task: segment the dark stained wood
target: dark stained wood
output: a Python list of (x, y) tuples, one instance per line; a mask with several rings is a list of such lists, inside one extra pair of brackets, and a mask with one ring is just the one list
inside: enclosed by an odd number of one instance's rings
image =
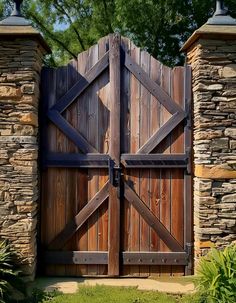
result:
[(59, 112), (55, 110), (50, 110), (48, 113), (48, 118), (76, 145), (82, 152), (87, 153), (98, 153), (98, 152), (84, 137), (69, 124), (67, 120), (63, 118)]
[[(75, 103), (76, 110), (77, 112), (76, 116), (77, 124), (77, 130), (84, 138), (88, 138), (87, 122), (89, 118), (88, 113), (87, 91), (79, 96)], [(80, 212), (89, 201), (88, 192), (88, 169), (77, 169), (77, 175), (76, 179), (77, 189), (76, 193), (77, 197), (77, 210), (76, 214)], [(79, 251), (88, 251), (88, 222), (85, 222), (81, 227), (75, 234), (76, 240), (76, 244), (74, 250)], [(83, 52), (78, 55), (78, 62), (77, 66), (78, 74), (79, 79), (85, 75), (89, 69), (88, 62), (89, 50)], [(88, 275), (88, 265), (76, 265), (76, 273), (75, 275), (79, 276)], [(79, 149), (78, 153), (82, 152)]]
[(152, 80), (146, 72), (127, 54), (125, 56), (125, 65), (135, 76), (149, 91), (156, 98), (171, 114), (175, 114), (177, 112), (183, 112), (183, 111), (170, 97), (156, 82)]
[(88, 265), (107, 264), (108, 262), (108, 253), (106, 252), (91, 252), (85, 251), (87, 252), (77, 251), (45, 251), (44, 254), (44, 262), (47, 264), (79, 264)]
[[(43, 261), (46, 274), (64, 276), (76, 276), (119, 275), (145, 277), (151, 275), (177, 275), (190, 274), (192, 269), (192, 256), (191, 252), (192, 232), (191, 120), (190, 110), (191, 98), (191, 68), (176, 67), (172, 69), (161, 64), (147, 53), (138, 48), (128, 39), (113, 34), (103, 38), (95, 45), (87, 51), (79, 54), (78, 61), (74, 60), (64, 67), (55, 69), (44, 69), (42, 76), (43, 93), (41, 102), (43, 127), (41, 131), (42, 153), (42, 175), (41, 214), (42, 218), (41, 235), (42, 249), (49, 257), (48, 263)], [(114, 163), (114, 174), (120, 167), (122, 175), (120, 184), (109, 179), (109, 165), (111, 158)], [(124, 64), (127, 60), (135, 66), (127, 68)], [(98, 202), (93, 200), (98, 196), (103, 196)], [(52, 114), (52, 119), (47, 119), (47, 113)], [(56, 246), (52, 247), (53, 240), (57, 241)], [(106, 194), (101, 194), (106, 186)], [(89, 81), (85, 82), (86, 77), (90, 77)], [(101, 59), (108, 62), (102, 64)]]
[[(109, 154), (115, 165), (119, 166), (120, 160), (120, 136), (117, 135), (117, 132), (120, 132), (120, 38), (119, 34), (109, 35), (109, 43), (110, 51), (109, 49), (110, 73), (110, 141)], [(120, 240), (120, 201), (118, 197), (118, 192), (116, 187), (110, 183), (109, 188), (109, 225), (108, 248), (109, 252), (108, 261), (108, 276), (119, 276), (119, 262)]]
[(147, 167), (154, 168), (169, 168), (173, 167), (186, 168), (188, 164), (189, 159), (189, 155), (180, 153), (181, 154), (147, 154), (149, 155), (143, 154), (125, 154), (121, 155), (121, 160), (123, 165), (128, 168), (143, 168)]
[[(136, 153), (139, 147), (140, 122), (140, 98), (141, 84), (134, 75), (130, 72), (130, 134), (130, 153)], [(130, 213), (129, 211), (130, 218), (128, 246), (128, 251), (140, 251), (140, 215), (131, 203), (126, 199), (126, 203), (130, 206)], [(135, 191), (135, 192), (139, 194), (140, 188), (139, 178), (140, 172), (138, 169), (131, 169), (127, 171), (127, 178), (130, 185)], [(130, 55), (136, 63), (140, 64), (140, 55), (141, 51), (131, 41), (130, 50)], [(126, 274), (132, 276), (140, 276), (140, 266), (128, 266)]]
[(157, 252), (123, 252), (122, 255), (123, 260), (123, 264), (134, 265), (153, 265), (151, 266), (158, 265), (187, 265), (188, 263), (188, 258), (186, 253), (184, 252), (173, 252), (169, 253)]
[[(173, 167), (171, 170), (171, 216), (172, 220), (171, 225), (171, 232), (173, 236), (177, 239), (180, 244), (184, 247), (184, 189), (184, 170), (178, 169)], [(171, 95), (178, 104), (184, 109), (184, 67), (175, 67), (172, 71), (172, 90)], [(184, 124), (182, 121), (171, 134), (171, 153), (184, 153)], [(172, 266), (172, 276), (180, 275), (184, 275), (184, 266)], [(190, 156), (186, 154), (187, 158)]]
[(70, 238), (88, 219), (108, 197), (108, 181), (103, 187), (84, 207), (74, 218), (73, 220), (66, 224), (66, 226), (56, 237), (49, 245), (49, 249), (56, 250), (61, 249)]
[[(145, 86), (141, 85), (140, 92), (140, 119), (139, 121), (140, 125), (140, 129), (139, 140), (141, 147), (147, 141), (150, 136), (150, 100), (151, 96), (149, 92)], [(146, 204), (149, 209), (150, 207), (150, 199), (149, 195), (150, 185), (150, 170), (146, 168), (140, 170), (140, 189), (139, 194), (144, 204)], [(150, 251), (150, 229), (148, 225), (141, 215), (140, 220), (140, 251)], [(141, 51), (140, 65), (144, 72), (150, 77), (150, 56), (146, 51)], [(140, 266), (140, 277), (149, 277), (149, 266), (142, 265), (144, 266)]]
[(184, 250), (181, 246), (170, 233), (165, 227), (155, 216), (146, 205), (130, 187), (125, 182), (124, 188), (125, 188), (124, 192), (125, 196), (129, 202), (133, 204), (133, 205), (140, 214), (144, 219), (158, 234), (163, 241), (171, 250), (180, 252)]
[[(131, 74), (124, 65), (121, 68), (121, 127), (121, 153), (126, 153), (130, 152), (130, 90)], [(120, 201), (121, 205), (121, 232), (120, 230), (122, 236), (120, 237), (121, 241), (121, 246), (120, 251), (127, 251), (130, 247), (130, 203), (126, 200), (123, 194)], [(121, 40), (121, 47), (124, 52), (130, 53), (130, 40), (126, 38), (122, 37)], [(130, 266), (121, 265), (121, 275), (125, 276), (129, 275), (130, 271)], [(125, 176), (127, 176), (127, 171), (124, 167), (123, 171)]]
[(142, 154), (149, 153), (159, 146), (159, 144), (173, 131), (180, 122), (182, 122), (185, 117), (185, 113), (181, 112), (182, 113), (175, 113), (159, 130), (151, 136), (147, 142), (139, 149), (137, 153)]
[[(98, 85), (100, 89), (97, 94), (98, 98), (98, 151), (103, 154), (108, 154), (109, 140), (108, 136), (109, 132), (109, 109), (108, 111), (109, 103), (109, 71), (108, 69), (98, 78)], [(98, 210), (98, 251), (108, 251), (108, 198), (100, 207)], [(98, 43), (99, 48), (97, 53), (100, 59), (107, 51), (109, 47), (109, 41), (108, 37), (103, 37), (105, 38), (100, 39)], [(108, 170), (100, 168), (98, 173), (99, 177), (99, 191), (108, 180)], [(98, 264), (98, 275), (107, 275), (108, 271), (107, 268), (108, 268), (107, 264)]]
[(94, 168), (108, 168), (108, 166), (109, 156), (104, 154), (84, 154), (86, 155), (75, 153), (49, 153), (47, 154), (45, 162), (44, 167), (62, 167), (87, 168), (91, 167)]
[[(122, 252), (122, 260), (124, 265), (164, 265), (162, 264), (171, 265), (188, 265), (188, 260), (186, 252), (178, 253), (163, 253), (157, 252), (155, 253), (151, 252)], [(108, 252), (103, 251), (97, 252), (67, 251), (44, 251), (44, 260), (46, 264), (98, 264), (102, 265), (108, 263)]]
[(57, 101), (56, 105), (51, 108), (51, 110), (55, 110), (61, 113), (77, 98), (78, 98), (81, 93), (102, 73), (108, 66), (109, 62), (109, 54), (108, 51), (83, 77), (82, 77), (62, 98)]
[[(185, 110), (188, 114), (187, 122), (185, 126), (185, 148), (187, 152), (189, 152), (190, 157), (189, 166), (187, 171), (185, 171), (184, 178), (185, 189), (184, 198), (184, 237), (186, 248), (190, 252), (188, 266), (185, 267), (185, 275), (189, 275), (193, 274), (193, 227), (192, 229), (193, 223), (193, 188), (191, 172), (192, 157), (191, 153), (192, 147), (192, 139), (191, 120), (192, 110), (191, 106), (192, 98), (192, 83), (191, 85), (192, 77), (192, 72), (190, 66), (186, 65), (185, 68)], [(189, 225), (192, 228), (188, 228)]]

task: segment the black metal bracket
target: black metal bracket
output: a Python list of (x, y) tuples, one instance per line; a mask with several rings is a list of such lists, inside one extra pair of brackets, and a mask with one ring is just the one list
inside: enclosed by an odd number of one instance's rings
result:
[(191, 172), (191, 165), (192, 167), (191, 158), (191, 148), (186, 148), (187, 160), (188, 161), (187, 166), (187, 172), (190, 176)]
[(194, 244), (192, 243), (186, 243), (185, 248), (186, 254), (187, 252), (188, 262), (191, 263), (192, 261), (192, 256), (193, 248)]
[(119, 166), (115, 165), (115, 162), (111, 159), (109, 159), (109, 181), (114, 187), (118, 187), (120, 186), (121, 174), (122, 170), (121, 166)]

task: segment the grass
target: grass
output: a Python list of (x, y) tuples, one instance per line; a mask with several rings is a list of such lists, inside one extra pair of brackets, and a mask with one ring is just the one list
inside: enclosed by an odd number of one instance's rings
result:
[(52, 297), (50, 297), (46, 294), (42, 295), (38, 295), (37, 301), (35, 294), (29, 301), (25, 301), (25, 303), (86, 303), (190, 303), (202, 303), (198, 295), (176, 296), (169, 295), (161, 293), (154, 291), (140, 291), (135, 288), (125, 287), (118, 287), (102, 286), (98, 285), (93, 287), (89, 286), (80, 286), (78, 292), (74, 294), (56, 294)]

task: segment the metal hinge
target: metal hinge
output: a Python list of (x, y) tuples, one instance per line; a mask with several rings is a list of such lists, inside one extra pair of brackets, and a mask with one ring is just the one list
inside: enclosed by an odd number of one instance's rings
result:
[(194, 244), (192, 242), (190, 243), (186, 243), (185, 248), (185, 252), (187, 253), (188, 261), (189, 262), (191, 262), (192, 258), (192, 256), (193, 248)]

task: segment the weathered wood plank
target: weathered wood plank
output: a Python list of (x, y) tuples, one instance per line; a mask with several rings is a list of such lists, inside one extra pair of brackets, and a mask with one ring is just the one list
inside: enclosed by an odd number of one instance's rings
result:
[[(147, 141), (150, 135), (150, 98), (151, 96), (148, 90), (141, 84), (140, 99), (140, 137), (139, 141), (141, 146)], [(140, 197), (142, 197), (142, 201), (150, 208), (149, 189), (150, 191), (150, 169), (141, 169), (140, 172), (140, 177), (139, 181), (140, 185)], [(150, 251), (150, 229), (148, 225), (145, 220), (141, 216), (140, 221), (140, 251)], [(150, 56), (147, 52), (143, 51), (141, 52), (140, 65), (141, 67), (148, 77), (150, 77)], [(140, 276), (145, 277), (149, 276), (149, 266), (142, 265), (144, 266), (140, 266)]]
[(49, 249), (56, 250), (61, 249), (65, 244), (71, 237), (88, 219), (99, 207), (104, 201), (104, 200), (108, 198), (108, 181), (103, 187), (84, 207), (74, 218), (73, 220), (68, 223), (65, 227), (48, 246)]
[(157, 148), (160, 143), (175, 129), (180, 122), (182, 122), (185, 117), (185, 113), (181, 112), (182, 113), (175, 113), (164, 125), (160, 127), (160, 129), (153, 134), (149, 139), (137, 152), (139, 154), (146, 154), (151, 152), (156, 148)]
[[(182, 169), (172, 168), (171, 173), (171, 223), (171, 231), (173, 235), (184, 248), (184, 183), (184, 170)], [(172, 91), (171, 95), (176, 101), (180, 106), (184, 108), (184, 67), (177, 67), (172, 70)], [(184, 153), (184, 127), (182, 122), (172, 133), (171, 138), (171, 153)], [(172, 266), (172, 276), (180, 275), (184, 275), (184, 266)]]
[(73, 128), (67, 120), (63, 118), (59, 112), (55, 110), (52, 110), (48, 111), (48, 118), (76, 145), (82, 152), (87, 153), (98, 153), (98, 151), (77, 131)]
[(128, 54), (126, 54), (125, 59), (125, 65), (133, 74), (149, 91), (171, 114), (175, 114), (177, 112), (183, 112), (183, 109), (177, 105), (165, 91), (154, 81), (153, 81), (141, 67), (141, 66), (136, 63)]
[(60, 167), (81, 168), (101, 168), (108, 168), (108, 166), (109, 156), (104, 154), (85, 154), (87, 155), (76, 153), (48, 153), (45, 161), (44, 167)]
[[(120, 132), (120, 38), (119, 34), (109, 35), (109, 43), (110, 51), (109, 49), (110, 58), (109, 56), (110, 66), (110, 133), (110, 141), (109, 154), (111, 158), (115, 163), (118, 167), (120, 163), (120, 135), (117, 136), (117, 132)], [(109, 225), (108, 248), (109, 252), (108, 261), (108, 276), (118, 276), (120, 271), (119, 264), (120, 238), (120, 201), (119, 201), (117, 188), (110, 184), (109, 189)]]
[(192, 250), (193, 242), (193, 198), (192, 169), (192, 140), (191, 119), (192, 85), (192, 72), (190, 66), (186, 65), (185, 68), (185, 90), (184, 94), (185, 100), (185, 110), (188, 115), (187, 120), (184, 131), (185, 131), (185, 150), (189, 153), (190, 157), (189, 166), (187, 170), (184, 175), (185, 192), (184, 197), (184, 231), (185, 229), (184, 237), (184, 241), (187, 249), (188, 248), (190, 252), (189, 260), (188, 265), (185, 269), (185, 274), (190, 276), (193, 272), (193, 248)]
[(171, 250), (178, 252), (182, 252), (184, 250), (181, 246), (170, 233), (166, 228), (153, 214), (143, 201), (139, 198), (137, 194), (130, 188), (126, 182), (125, 183), (124, 187), (125, 189), (125, 196), (128, 200), (136, 209), (149, 225), (158, 233), (160, 237)]
[(81, 93), (85, 91), (85, 90), (102, 72), (108, 67), (109, 61), (109, 53), (107, 52), (96, 64), (92, 66), (90, 70), (82, 77), (80, 79), (65, 95), (63, 95), (51, 109), (51, 110), (55, 110), (61, 113), (72, 103), (73, 103), (75, 99), (79, 97)]
[[(131, 74), (127, 69), (122, 63), (121, 70), (121, 135), (121, 153), (130, 153), (130, 80)], [(120, 203), (121, 203), (121, 251), (125, 251), (129, 250), (130, 244), (130, 205), (123, 195), (122, 195)], [(130, 40), (126, 38), (122, 37), (121, 40), (121, 47), (124, 52), (130, 53)], [(130, 267), (122, 264), (121, 271), (121, 275), (125, 276), (129, 275)], [(127, 171), (125, 168), (123, 172), (127, 180)], [(123, 58), (121, 58), (121, 62), (123, 63)]]
[[(150, 169), (150, 208), (154, 215), (158, 218), (160, 218), (160, 170), (155, 167), (155, 169)], [(152, 94), (150, 102), (150, 135), (149, 137), (153, 135), (160, 127), (161, 104)], [(161, 82), (162, 70), (162, 64), (151, 56), (151, 61), (150, 66), (151, 64), (150, 78), (154, 81), (160, 86)], [(160, 250), (160, 239), (156, 232), (152, 228), (150, 231), (150, 251), (157, 252)], [(160, 265), (151, 265), (150, 268), (150, 274), (156, 276), (160, 274)]]
[(81, 265), (108, 264), (108, 253), (105, 251), (96, 252), (90, 251), (46, 251), (43, 253), (44, 261), (47, 264), (59, 264), (76, 265), (74, 264)]
[[(89, 118), (88, 111), (87, 93), (86, 91), (80, 95), (74, 103), (77, 109), (77, 130), (83, 137), (87, 139), (88, 137), (87, 122)], [(88, 203), (88, 169), (77, 169), (77, 181), (76, 179), (77, 186), (77, 204), (78, 212), (82, 210), (84, 206)], [(88, 224), (86, 221), (76, 233), (75, 235), (77, 242), (76, 250), (87, 251), (88, 249)], [(77, 67), (79, 80), (88, 72), (89, 68), (87, 63), (89, 51), (85, 51), (78, 55), (78, 63)], [(76, 265), (76, 272), (77, 276), (88, 275), (88, 265)], [(83, 152), (80, 149), (79, 152)]]
[[(140, 116), (140, 91), (141, 85), (134, 75), (130, 73), (130, 128), (131, 132), (130, 137), (130, 153), (136, 153), (139, 147), (139, 142), (140, 126), (139, 122)], [(134, 207), (126, 200), (129, 206), (130, 204), (130, 222), (129, 245), (128, 250), (135, 251), (140, 251), (140, 236), (139, 238), (140, 230), (140, 216)], [(139, 181), (139, 169), (129, 169), (128, 172), (128, 180), (135, 192), (139, 194), (139, 188), (140, 190)], [(140, 64), (140, 49), (138, 48), (131, 42), (131, 47), (130, 55), (137, 64)], [(139, 276), (139, 266), (129, 266), (129, 275), (134, 276)]]
[[(98, 85), (100, 89), (98, 92), (98, 151), (103, 154), (107, 154), (108, 152), (109, 141), (108, 137), (109, 119), (109, 100), (110, 102), (109, 94), (109, 70), (107, 70), (98, 78)], [(108, 251), (108, 198), (101, 206), (98, 211), (98, 251)], [(108, 51), (109, 45), (109, 41), (108, 37), (104, 37), (98, 41), (98, 53), (99, 59)], [(100, 168), (99, 171), (99, 191), (108, 180), (108, 170)], [(98, 265), (98, 275), (107, 275), (108, 253), (107, 256), (107, 263)]]

